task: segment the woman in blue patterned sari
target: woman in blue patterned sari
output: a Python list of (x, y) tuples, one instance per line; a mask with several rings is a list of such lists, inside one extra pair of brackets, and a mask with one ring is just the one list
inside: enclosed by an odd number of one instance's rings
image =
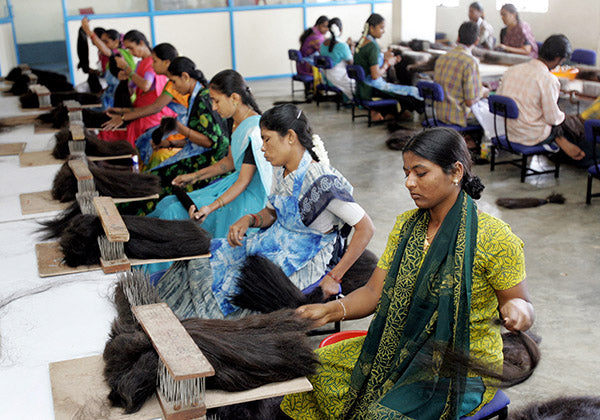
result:
[[(175, 263), (157, 284), (159, 294), (180, 318), (196, 317), (220, 319), (243, 317), (251, 311), (234, 306), (230, 298), (237, 290), (239, 271), (248, 255), (260, 255), (279, 265), (295, 286), (302, 290), (313, 285), (319, 285), (327, 296), (338, 293), (341, 280), (346, 272), (362, 253), (375, 231), (370, 218), (352, 197), (352, 187), (344, 177), (328, 164), (325, 151), (318, 136), (313, 136), (307, 120), (302, 111), (293, 105), (287, 104), (268, 110), (262, 117), (260, 123), (265, 158), (275, 167), (274, 181), (267, 206), (256, 214), (247, 214), (232, 225), (226, 238), (211, 240), (211, 258)], [(345, 253), (333, 268), (329, 268), (339, 228), (345, 223), (355, 227), (355, 232)], [(260, 228), (258, 232), (247, 233), (249, 228)]]

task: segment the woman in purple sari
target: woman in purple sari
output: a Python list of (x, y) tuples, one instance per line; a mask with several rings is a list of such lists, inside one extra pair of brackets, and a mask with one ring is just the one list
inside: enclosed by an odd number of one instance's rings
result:
[(503, 5), (500, 11), (502, 19), (506, 27), (501, 30), (500, 35), (500, 43), (497, 48), (504, 51), (512, 53), (531, 56), (533, 58), (537, 58), (538, 54), (538, 47), (529, 24), (520, 20), (518, 12), (516, 8), (513, 4), (508, 3)]
[[(306, 29), (300, 37), (300, 51), (303, 58), (311, 57), (314, 54), (319, 52), (321, 44), (325, 41), (324, 35), (329, 31), (328, 25), (329, 19), (325, 16), (320, 16), (313, 27)], [(312, 65), (308, 62), (297, 62), (297, 74), (312, 75)]]

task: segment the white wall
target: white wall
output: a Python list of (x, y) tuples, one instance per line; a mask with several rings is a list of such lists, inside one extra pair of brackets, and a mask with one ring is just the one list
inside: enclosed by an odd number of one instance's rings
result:
[(5, 76), (11, 69), (17, 65), (15, 48), (13, 40), (12, 28), (10, 23), (6, 23), (4, 24), (0, 24), (0, 76)]
[(435, 26), (436, 22), (435, 5), (435, 0), (393, 0), (393, 42), (408, 41), (412, 39), (421, 39), (433, 41), (435, 37)]
[(65, 40), (63, 23), (62, 6), (60, 0), (13, 0), (12, 2), (16, 37), (19, 44), (26, 43), (43, 42)]
[[(594, 0), (549, 0), (548, 13), (520, 13), (521, 19), (529, 23), (532, 28), (537, 41), (543, 42), (548, 36), (558, 33), (563, 33), (569, 38), (574, 48), (581, 48), (599, 50), (600, 44), (600, 1)], [(460, 6), (455, 8), (438, 7), (436, 30), (440, 32), (445, 32), (450, 40), (456, 40), (459, 26), (462, 22), (467, 20), (468, 7), (472, 0), (460, 0)], [(486, 14), (486, 18), (494, 28), (495, 37), (499, 38), (500, 29), (504, 26), (495, 5), (495, 0), (480, 0)]]
[[(228, 13), (201, 13), (193, 14), (158, 16), (155, 19), (155, 27), (156, 43), (168, 42), (176, 47), (180, 55), (188, 57), (193, 60), (208, 80), (220, 70), (232, 68), (230, 26)], [(210, 40), (210, 42), (199, 42), (199, 40)]]
[(237, 70), (245, 77), (285, 74), (290, 72), (290, 66), (287, 53), (288, 49), (298, 49), (299, 38), (302, 32), (302, 9), (291, 8), (287, 9), (276, 9), (238, 12), (234, 13), (236, 64)]
[[(90, 21), (91, 27), (99, 26), (107, 28), (115, 29), (124, 34), (129, 30), (136, 29), (142, 32), (150, 40), (150, 23), (149, 18), (143, 17), (136, 17), (132, 18), (95, 19)], [(69, 47), (71, 52), (72, 62), (72, 68), (74, 72), (74, 84), (78, 84), (87, 80), (87, 75), (80, 70), (76, 68), (78, 63), (77, 50), (77, 40), (79, 27), (81, 26), (80, 21), (69, 21), (68, 25), (69, 31)], [(98, 58), (96, 47), (89, 41), (90, 65), (94, 66)]]

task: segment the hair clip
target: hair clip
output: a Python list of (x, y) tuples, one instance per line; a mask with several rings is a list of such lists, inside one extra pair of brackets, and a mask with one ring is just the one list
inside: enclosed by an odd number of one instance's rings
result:
[(300, 115), (301, 117), (302, 111), (301, 109), (300, 109), (297, 115), (296, 119), (299, 119)]

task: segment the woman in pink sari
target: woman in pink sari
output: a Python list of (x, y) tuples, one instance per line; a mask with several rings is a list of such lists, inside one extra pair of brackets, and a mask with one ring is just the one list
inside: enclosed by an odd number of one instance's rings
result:
[[(329, 30), (328, 26), (329, 20), (326, 16), (320, 16), (313, 27), (306, 29), (300, 37), (300, 44), (301, 46), (300, 51), (303, 58), (310, 57), (314, 54), (319, 52), (321, 45), (325, 40), (324, 36)], [(308, 62), (299, 62), (297, 65), (297, 70), (298, 74), (312, 75), (312, 65)]]
[(500, 11), (502, 19), (506, 27), (501, 30), (500, 35), (500, 43), (497, 48), (504, 51), (512, 53), (531, 56), (533, 58), (537, 58), (538, 54), (538, 47), (532, 32), (530, 25), (526, 22), (520, 20), (518, 12), (516, 8), (513, 4), (508, 3), (503, 5)]
[[(154, 103), (161, 94), (168, 79), (165, 75), (159, 75), (155, 73), (152, 64), (152, 50), (145, 36), (140, 32), (136, 30), (128, 31), (124, 36), (123, 41), (124, 47), (131, 52), (132, 55), (142, 59), (133, 70), (125, 60), (119, 57), (116, 58), (117, 65), (121, 70), (119, 74), (119, 79), (124, 80), (128, 78), (130, 81), (130, 90), (135, 91), (135, 100), (132, 105), (135, 107), (143, 107)], [(126, 140), (135, 146), (135, 140), (148, 129), (158, 125), (164, 116), (176, 117), (175, 113), (169, 108), (165, 106), (160, 112), (131, 121), (127, 127), (127, 131)]]

